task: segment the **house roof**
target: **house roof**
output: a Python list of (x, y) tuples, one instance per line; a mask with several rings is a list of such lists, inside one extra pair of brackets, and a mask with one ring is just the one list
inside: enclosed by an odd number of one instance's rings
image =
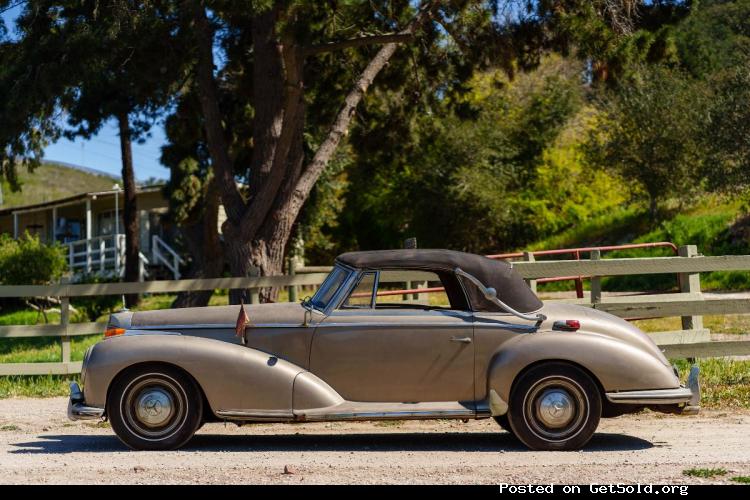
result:
[[(0, 209), (0, 216), (8, 215), (17, 212), (22, 212), (33, 211), (58, 206), (71, 204), (77, 201), (82, 201), (88, 198), (107, 195), (114, 195), (118, 190), (110, 190), (86, 192), (55, 200), (33, 204), (9, 207), (4, 209)], [(162, 184), (154, 185), (137, 188), (136, 194), (150, 193), (159, 191), (165, 186)], [(118, 191), (122, 192), (122, 189)]]
[[(517, 310), (523, 312), (532, 312), (542, 307), (542, 303), (525, 282), (513, 269), (511, 265), (504, 261), (490, 259), (486, 257), (463, 252), (439, 249), (399, 249), (395, 250), (384, 250), (351, 252), (342, 254), (337, 257), (338, 261), (358, 269), (424, 269), (434, 271), (451, 272), (458, 268), (475, 276), (486, 286), (494, 287), (500, 300)], [(464, 288), (474, 310), (487, 311), (501, 310), (497, 305), (486, 300), (476, 286), (468, 282)]]

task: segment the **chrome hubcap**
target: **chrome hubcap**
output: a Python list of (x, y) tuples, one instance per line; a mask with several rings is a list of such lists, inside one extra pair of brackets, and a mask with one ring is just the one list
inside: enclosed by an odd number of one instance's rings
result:
[(120, 406), (124, 419), (124, 423), (128, 429), (142, 439), (156, 441), (168, 438), (178, 431), (188, 418), (188, 403), (184, 389), (173, 379), (163, 374), (153, 373), (143, 375), (133, 380), (123, 392), (120, 401)]
[(523, 416), (531, 431), (539, 438), (553, 442), (568, 439), (576, 435), (587, 421), (589, 412), (588, 399), (580, 385), (573, 380), (562, 376), (551, 376), (538, 381), (526, 394), (523, 405)]
[(539, 401), (538, 414), (539, 418), (546, 427), (551, 428), (561, 428), (568, 424), (574, 416), (574, 404), (570, 396), (565, 390), (559, 389), (549, 389), (543, 393)]
[(157, 427), (163, 425), (171, 417), (173, 410), (173, 403), (171, 395), (164, 391), (158, 388), (153, 388), (143, 392), (137, 399), (136, 406), (136, 412), (138, 420), (148, 427)]

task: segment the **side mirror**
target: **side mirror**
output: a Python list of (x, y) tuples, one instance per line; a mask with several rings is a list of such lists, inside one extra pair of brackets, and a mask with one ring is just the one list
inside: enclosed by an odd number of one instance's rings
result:
[(491, 287), (485, 287), (483, 293), (485, 298), (489, 300), (496, 299), (497, 297), (497, 292), (495, 288)]

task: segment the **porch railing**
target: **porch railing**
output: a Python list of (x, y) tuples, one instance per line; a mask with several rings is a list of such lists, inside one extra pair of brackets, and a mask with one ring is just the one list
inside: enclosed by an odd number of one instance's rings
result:
[(119, 276), (123, 267), (125, 259), (125, 234), (113, 234), (99, 236), (89, 239), (79, 240), (67, 243), (68, 251), (68, 263), (70, 271), (74, 273), (83, 272), (87, 274), (110, 272)]
[(185, 263), (183, 259), (165, 242), (157, 235), (152, 235), (152, 245), (151, 249), (152, 253), (152, 264), (163, 265), (170, 270), (175, 280), (180, 280), (180, 265)]

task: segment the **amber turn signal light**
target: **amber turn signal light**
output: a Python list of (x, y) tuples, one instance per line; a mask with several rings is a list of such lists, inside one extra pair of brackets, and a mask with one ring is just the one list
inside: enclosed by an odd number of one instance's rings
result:
[(122, 328), (107, 327), (104, 334), (105, 338), (110, 337), (116, 336), (124, 334), (126, 330)]

